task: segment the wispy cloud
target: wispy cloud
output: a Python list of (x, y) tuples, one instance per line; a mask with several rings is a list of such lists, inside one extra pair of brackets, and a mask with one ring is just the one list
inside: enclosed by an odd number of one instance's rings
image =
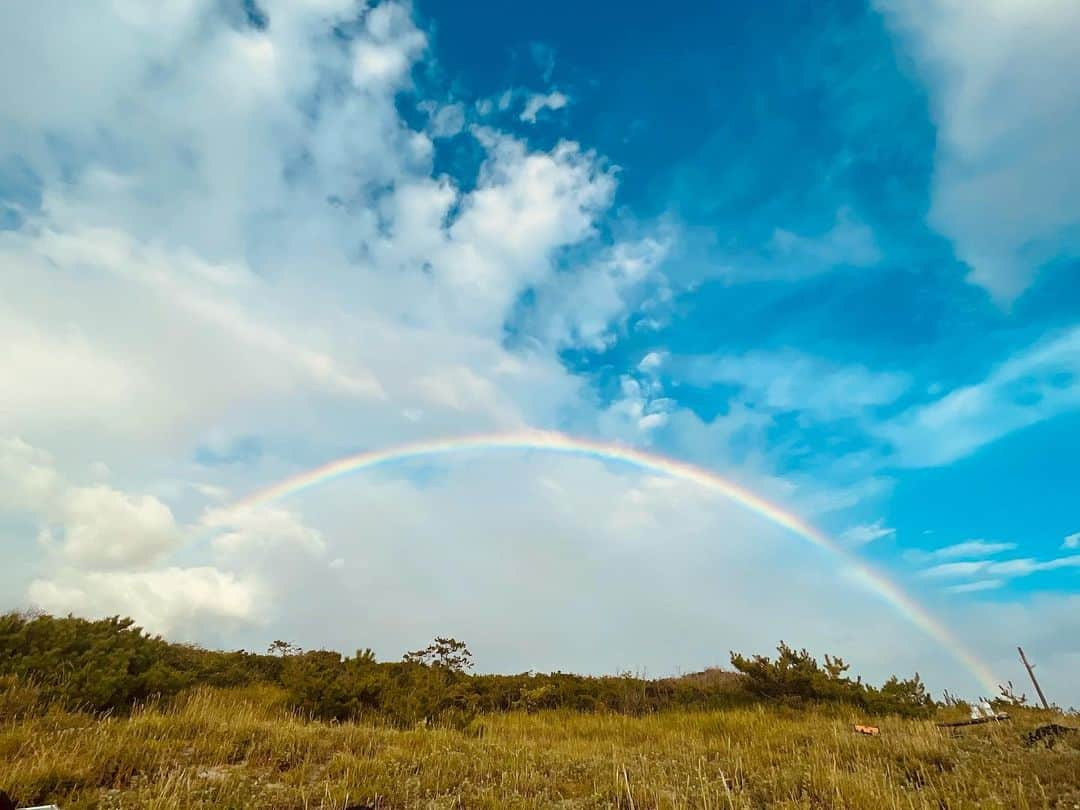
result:
[(884, 525), (883, 520), (879, 520), (871, 524), (862, 524), (853, 526), (841, 533), (840, 540), (845, 544), (851, 546), (862, 546), (883, 538), (895, 536), (895, 529)]
[(882, 257), (871, 228), (857, 219), (849, 209), (841, 208), (837, 213), (835, 222), (829, 230), (817, 236), (805, 236), (790, 230), (779, 228), (775, 230), (770, 244), (769, 263), (772, 268), (796, 275), (802, 275), (841, 266), (869, 267), (880, 261)]
[(950, 463), (1005, 435), (1080, 406), (1080, 325), (1021, 351), (1001, 364), (979, 383), (955, 389), (936, 401), (912, 409), (875, 429), (895, 446), (900, 463), (912, 466), (934, 466)]
[(1041, 572), (1071, 568), (1080, 568), (1080, 555), (1071, 555), (1047, 560), (1039, 560), (1032, 558), (1020, 558), (1001, 560), (968, 560), (938, 564), (923, 570), (922, 575), (927, 578), (940, 579), (948, 579), (978, 576), (994, 576), (1008, 579), (1022, 577)]
[(1016, 550), (1017, 544), (1010, 542), (991, 542), (980, 539), (975, 539), (927, 551), (921, 550), (910, 550), (907, 555), (910, 560), (917, 562), (927, 562), (937, 560), (951, 560), (963, 558), (975, 559), (989, 557), (1008, 551)]
[(672, 359), (687, 381), (703, 386), (720, 383), (739, 386), (746, 397), (758, 407), (779, 411), (798, 411), (823, 419), (834, 419), (858, 414), (866, 409), (894, 402), (909, 386), (907, 375), (897, 372), (877, 372), (857, 364), (840, 364), (794, 350), (782, 350), (773, 352), (755, 351), (740, 355), (726, 354)]
[(945, 590), (955, 593), (968, 593), (977, 592), (1001, 588), (1006, 584), (1004, 580), (998, 579), (985, 579), (972, 582), (949, 586)]
[(1062, 546), (1065, 549), (1075, 549), (1080, 548), (1080, 532), (1076, 532), (1068, 535), (1064, 538)]

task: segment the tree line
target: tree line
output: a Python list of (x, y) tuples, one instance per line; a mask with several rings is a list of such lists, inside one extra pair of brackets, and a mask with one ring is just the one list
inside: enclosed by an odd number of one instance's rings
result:
[(891, 678), (878, 688), (849, 677), (847, 663), (827, 655), (822, 665), (808, 652), (779, 644), (776, 657), (730, 655), (733, 672), (714, 671), (675, 678), (647, 679), (627, 674), (597, 677), (564, 673), (472, 674), (472, 656), (464, 642), (440, 636), (424, 649), (407, 653), (400, 662), (379, 662), (369, 648), (349, 656), (330, 650), (305, 651), (285, 641), (275, 641), (265, 653), (208, 650), (194, 645), (173, 643), (144, 631), (133, 620), (116, 616), (100, 620), (11, 613), (0, 616), (0, 693), (17, 687), (33, 689), (36, 701), (89, 711), (123, 713), (147, 701), (168, 701), (187, 689), (203, 686), (226, 688), (268, 684), (279, 687), (290, 709), (318, 719), (342, 721), (373, 717), (397, 725), (436, 723), (465, 727), (479, 714), (508, 711), (562, 710), (640, 714), (673, 709), (715, 709), (758, 702), (778, 702), (793, 706), (823, 702), (849, 704), (871, 713), (927, 714), (936, 707), (917, 674), (910, 679)]

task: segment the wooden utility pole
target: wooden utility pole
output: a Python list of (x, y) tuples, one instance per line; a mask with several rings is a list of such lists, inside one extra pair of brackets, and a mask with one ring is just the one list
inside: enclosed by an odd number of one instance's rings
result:
[(1018, 646), (1018, 651), (1021, 659), (1030, 677), (1035, 689), (1044, 708), (1049, 711), (1050, 707), (1033, 672), (1033, 667), (1028, 661), (1022, 648)]

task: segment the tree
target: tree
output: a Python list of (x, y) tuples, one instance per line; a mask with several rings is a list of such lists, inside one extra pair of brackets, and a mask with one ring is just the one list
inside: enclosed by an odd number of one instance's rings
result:
[(403, 661), (431, 667), (435, 667), (459, 673), (463, 673), (473, 667), (472, 656), (465, 643), (449, 637), (436, 637), (433, 642), (423, 649), (406, 653), (403, 657)]
[(271, 655), (277, 655), (283, 658), (292, 655), (298, 655), (302, 653), (302, 649), (298, 646), (286, 641), (280, 640), (275, 640), (269, 646), (267, 652)]
[(775, 660), (759, 655), (747, 657), (732, 652), (730, 660), (734, 668), (746, 676), (746, 685), (750, 692), (761, 697), (815, 699), (831, 697), (843, 689), (851, 682), (842, 676), (848, 667), (841, 659), (827, 657), (827, 668), (823, 670), (807, 649), (797, 650), (780, 641)]

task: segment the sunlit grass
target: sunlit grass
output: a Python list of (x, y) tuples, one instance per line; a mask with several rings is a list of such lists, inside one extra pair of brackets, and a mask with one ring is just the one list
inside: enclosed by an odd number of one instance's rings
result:
[(1080, 734), (1061, 739), (1052, 747), (1023, 745), (1022, 734), (1049, 720), (1075, 725), (1075, 719), (1024, 709), (1010, 722), (952, 730), (938, 728), (932, 721), (883, 718), (880, 737), (855, 735), (852, 724), (866, 719), (844, 708), (751, 707), (714, 712), (669, 712), (643, 717), (565, 712), (515, 713), (482, 716), (464, 731), (439, 728), (396, 729), (382, 724), (328, 724), (289, 714), (279, 691), (269, 687), (232, 691), (197, 690), (166, 708), (150, 705), (122, 718), (49, 710), (34, 704), (33, 691), (11, 684), (0, 690), (0, 784), (23, 803), (55, 801), (63, 808), (328, 808), (367, 803), (388, 808), (875, 808), (1080, 808)]

